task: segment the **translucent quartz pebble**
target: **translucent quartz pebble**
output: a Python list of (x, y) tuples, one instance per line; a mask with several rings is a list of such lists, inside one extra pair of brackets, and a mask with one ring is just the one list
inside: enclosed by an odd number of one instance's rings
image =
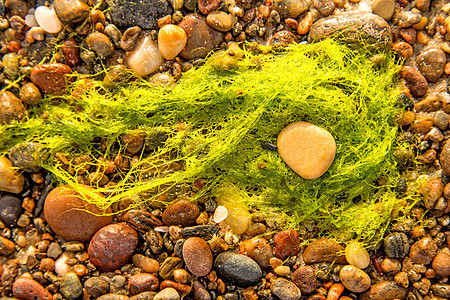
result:
[(222, 206), (217, 206), (217, 207), (214, 213), (214, 221), (217, 223), (219, 223), (227, 218), (228, 214), (228, 211), (226, 207)]
[(156, 43), (152, 40), (150, 36), (145, 36), (139, 41), (137, 45), (133, 51), (127, 53), (126, 58), (126, 62), (128, 66), (132, 69), (138, 74), (143, 77), (148, 75), (156, 71), (163, 64), (164, 60), (160, 52)]
[(47, 32), (53, 34), (57, 33), (62, 30), (62, 26), (53, 8), (51, 8), (44, 6), (39, 6), (35, 9), (34, 16), (36, 21), (42, 29), (43, 29)]
[(280, 133), (277, 140), (278, 151), (281, 157), (291, 169), (305, 179), (314, 179), (319, 177), (325, 173), (331, 165), (334, 159), (336, 151), (336, 144), (334, 138), (327, 130), (307, 122), (295, 122), (284, 128)]
[(29, 27), (35, 27), (39, 26), (34, 15), (35, 14), (27, 14), (25, 17), (25, 24)]
[(158, 44), (159, 50), (162, 55), (165, 59), (170, 60), (174, 59), (181, 51), (185, 46), (187, 42), (187, 36), (185, 31), (181, 27), (171, 24), (163, 26), (159, 31), (158, 36)]
[(361, 269), (363, 269), (367, 267), (370, 263), (370, 258), (369, 254), (365, 248), (359, 243), (355, 241), (351, 241), (346, 247), (345, 250), (345, 257), (348, 263)]

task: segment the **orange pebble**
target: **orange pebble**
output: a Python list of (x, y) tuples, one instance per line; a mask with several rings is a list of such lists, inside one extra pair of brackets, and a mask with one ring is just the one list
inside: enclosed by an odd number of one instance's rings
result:
[(343, 284), (339, 283), (336, 283), (332, 285), (328, 291), (327, 298), (327, 300), (338, 300), (345, 288)]

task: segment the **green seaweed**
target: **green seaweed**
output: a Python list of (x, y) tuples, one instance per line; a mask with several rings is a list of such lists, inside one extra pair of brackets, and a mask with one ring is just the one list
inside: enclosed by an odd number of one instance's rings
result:
[[(275, 211), (284, 215), (293, 226), (306, 221), (313, 221), (321, 236), (331, 236), (340, 241), (357, 238), (368, 242), (378, 240), (386, 228), (392, 213), (398, 209), (400, 199), (394, 189), (400, 175), (393, 155), (398, 129), (393, 117), (403, 110), (395, 100), (399, 92), (394, 83), (398, 67), (391, 52), (367, 50), (354, 51), (329, 39), (315, 44), (294, 45), (282, 51), (262, 54), (235, 48), (211, 56), (202, 67), (186, 72), (175, 86), (153, 85), (139, 79), (124, 87), (113, 90), (105, 89), (100, 81), (80, 79), (74, 83), (68, 93), (60, 97), (47, 96), (39, 107), (32, 108), (27, 122), (7, 124), (0, 127), (3, 154), (20, 141), (36, 141), (45, 145), (52, 154), (42, 166), (51, 172), (60, 183), (68, 184), (86, 194), (98, 205), (109, 206), (126, 198), (138, 198), (138, 202), (150, 203), (180, 184), (193, 184), (200, 180), (205, 186), (192, 199), (213, 197), (215, 190), (224, 184), (233, 184), (250, 195), (250, 204), (269, 214)], [(336, 138), (337, 150), (335, 159), (329, 170), (318, 179), (308, 180), (301, 178), (288, 167), (276, 152), (262, 146), (267, 143), (276, 144), (277, 135), (286, 125), (298, 121), (307, 121), (326, 129)], [(102, 198), (77, 183), (76, 176), (82, 176), (86, 165), (64, 165), (56, 154), (61, 153), (70, 158), (83, 154), (89, 154), (92, 161), (85, 164), (94, 166), (104, 163), (99, 157), (111, 159), (118, 153), (126, 153), (121, 134), (137, 132), (151, 136), (156, 130), (167, 133), (168, 139), (156, 149), (147, 147), (137, 154), (140, 159), (127, 170), (119, 171), (112, 184), (96, 188), (106, 196)], [(377, 54), (376, 64), (369, 59)]]

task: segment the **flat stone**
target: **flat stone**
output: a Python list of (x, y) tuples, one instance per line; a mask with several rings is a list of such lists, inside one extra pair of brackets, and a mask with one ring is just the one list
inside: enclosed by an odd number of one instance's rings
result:
[(46, 161), (49, 155), (48, 150), (42, 144), (35, 142), (21, 142), (12, 147), (9, 154), (9, 158), (14, 166), (23, 170), (27, 172), (33, 172), (35, 173), (41, 171), (42, 168), (40, 164)]
[(301, 298), (301, 292), (300, 290), (293, 282), (283, 278), (278, 278), (273, 282), (271, 283), (270, 288), (271, 292), (275, 295), (281, 300), (297, 300)]
[(139, 37), (141, 33), (141, 28), (137, 26), (133, 26), (133, 27), (128, 28), (124, 33), (119, 43), (120, 47), (125, 51), (132, 51), (135, 47), (138, 41)]
[(403, 66), (400, 74), (403, 79), (405, 80), (406, 84), (410, 91), (412, 96), (417, 97), (421, 97), (425, 95), (428, 90), (428, 83), (425, 77), (416, 69), (412, 67), (408, 66)]
[(424, 206), (428, 209), (433, 209), (440, 197), (442, 196), (443, 192), (444, 186), (441, 180), (437, 179), (427, 181), (420, 186), (419, 191), (422, 195), (424, 199), (423, 200)]
[(313, 293), (316, 289), (318, 285), (318, 283), (315, 275), (315, 271), (313, 267), (309, 266), (306, 265), (296, 269), (291, 275), (291, 279), (293, 282), (295, 284), (300, 288), (301, 292), (305, 294), (309, 294)]
[(450, 254), (443, 252), (439, 252), (433, 260), (432, 265), (433, 270), (435, 271), (438, 276), (440, 276), (445, 277), (450, 276)]
[(104, 211), (95, 205), (86, 203), (82, 196), (67, 186), (61, 186), (52, 190), (47, 196), (44, 206), (44, 213), (48, 223), (55, 233), (65, 240), (86, 242), (90, 240), (95, 233), (101, 228), (112, 222), (112, 216), (100, 216), (104, 213), (111, 213), (110, 208)]
[(49, 64), (45, 64), (37, 65), (34, 67), (30, 76), (31, 81), (43, 92), (57, 95), (61, 95), (65, 93), (68, 79), (67, 76), (72, 73), (72, 69), (68, 66), (64, 64), (58, 63), (51, 63)]
[(357, 267), (350, 265), (345, 265), (340, 271), (339, 276), (343, 285), (349, 290), (356, 293), (360, 293), (366, 291), (371, 286), (371, 281), (369, 275)]
[(400, 287), (393, 281), (383, 281), (383, 282), (376, 284), (370, 286), (369, 290), (359, 296), (361, 300), (386, 300), (401, 299), (405, 299), (408, 293), (406, 289)]
[(60, 285), (60, 291), (63, 296), (69, 299), (76, 299), (82, 295), (82, 289), (83, 289), (80, 281), (76, 273), (72, 272), (68, 272), (62, 277)]
[(54, 34), (55, 34), (61, 31), (62, 27), (60, 21), (53, 8), (51, 8), (44, 6), (37, 6), (34, 13), (35, 19), (36, 21), (43, 30), (49, 33)]
[(136, 73), (143, 77), (148, 75), (158, 70), (160, 66), (164, 63), (164, 59), (159, 50), (158, 45), (154, 42), (150, 36), (143, 36), (139, 41), (133, 51), (127, 53), (125, 61), (129, 68), (133, 69)]
[(384, 248), (386, 256), (390, 258), (400, 259), (405, 257), (408, 253), (410, 248), (408, 238), (405, 233), (399, 232), (394, 232), (385, 237), (383, 243), (384, 241)]
[(434, 296), (446, 298), (450, 298), (450, 284), (444, 284), (436, 283), (438, 284), (433, 284), (431, 287), (432, 292), (433, 290)]
[(375, 47), (389, 47), (392, 42), (392, 33), (389, 25), (382, 17), (369, 13), (355, 13), (353, 14), (346, 14), (334, 15), (320, 19), (313, 24), (309, 32), (308, 40), (311, 42), (322, 40), (331, 36), (336, 37), (341, 40), (350, 45), (358, 46), (363, 41), (368, 44)]
[(12, 162), (4, 156), (0, 156), (0, 191), (10, 192), (16, 194), (20, 193), (23, 189), (25, 179), (24, 179), (23, 175), (18, 172), (13, 166)]
[(387, 21), (389, 21), (392, 17), (394, 15), (396, 4), (395, 0), (375, 0), (372, 5), (372, 13), (377, 15), (381, 17)]
[(416, 57), (416, 63), (417, 67), (422, 75), (430, 82), (435, 82), (441, 77), (444, 72), (444, 68), (447, 61), (445, 52), (439, 48), (431, 48), (426, 50)]
[(53, 7), (59, 19), (63, 22), (69, 24), (80, 22), (86, 19), (89, 15), (90, 10), (89, 6), (80, 0), (54, 0)]
[(344, 264), (346, 263), (345, 256), (341, 254), (344, 252), (344, 247), (340, 245), (336, 242), (332, 240), (326, 238), (322, 238), (313, 241), (308, 245), (303, 253), (303, 259), (306, 264), (321, 262), (331, 262), (336, 261), (337, 263)]
[(200, 213), (200, 209), (195, 203), (188, 200), (179, 200), (167, 206), (162, 215), (162, 221), (167, 225), (175, 225), (188, 226), (194, 224)]
[(105, 272), (112, 271), (124, 265), (130, 260), (136, 249), (138, 243), (139, 237), (136, 231), (124, 223), (118, 223), (116, 224), (112, 224), (102, 228), (97, 232), (91, 240), (88, 249), (90, 260), (96, 267)]
[(200, 58), (205, 58), (208, 53), (212, 50), (217, 47), (222, 43), (224, 36), (222, 32), (216, 30), (209, 26), (203, 18), (198, 15), (194, 14), (189, 14), (183, 18), (183, 20), (177, 25), (180, 27), (186, 32), (187, 38), (187, 42), (185, 48), (180, 52), (180, 56), (188, 60)]
[(194, 276), (201, 277), (207, 275), (211, 270), (213, 262), (213, 258), (212, 253), (206, 241), (198, 237), (191, 237), (186, 240), (183, 245), (182, 251), (184, 260), (187, 268)]
[(217, 226), (211, 225), (199, 225), (195, 226), (189, 227), (184, 227), (182, 230), (182, 235), (184, 239), (187, 239), (191, 237), (197, 237), (201, 238), (205, 240), (209, 240), (214, 237), (213, 236), (217, 235), (219, 230)]
[(257, 283), (262, 276), (262, 272), (258, 264), (253, 260), (247, 256), (240, 254), (232, 252), (223, 252), (216, 257), (214, 264), (215, 270), (222, 276), (226, 279), (237, 285), (241, 286), (245, 286)]
[[(6, 226), (11, 227), (16, 226), (19, 218), (23, 211), (22, 205), (22, 201), (18, 198), (11, 195), (6, 194), (0, 197), (0, 219)], [(1, 177), (1, 172), (0, 175)]]
[(319, 177), (326, 172), (333, 162), (336, 151), (336, 144), (334, 138), (327, 130), (307, 122), (297, 122), (289, 125), (282, 130), (278, 136), (277, 143), (279, 155), (291, 169), (305, 179), (314, 179)]
[(49, 300), (53, 300), (52, 296), (41, 284), (36, 281), (32, 279), (21, 277), (23, 278), (16, 279), (13, 285), (13, 293), (15, 298), (20, 299), (26, 299), (26, 300), (30, 299)]
[(27, 116), (27, 111), (23, 104), (21, 100), (12, 93), (8, 91), (0, 92), (0, 123), (1, 125), (10, 123), (14, 121), (20, 121), (24, 120)]
[(138, 26), (143, 29), (158, 29), (158, 24), (157, 20), (167, 15), (170, 15), (174, 12), (168, 0), (139, 0), (141, 1), (133, 0), (109, 0), (108, 2), (110, 9), (109, 11), (112, 23), (117, 26), (122, 27)]

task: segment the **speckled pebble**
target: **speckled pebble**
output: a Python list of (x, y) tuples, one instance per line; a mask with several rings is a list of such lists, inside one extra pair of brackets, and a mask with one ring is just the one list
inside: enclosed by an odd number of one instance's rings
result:
[(275, 295), (281, 300), (296, 300), (300, 299), (301, 295), (301, 291), (300, 290), (295, 284), (288, 280), (283, 278), (278, 278), (273, 282), (271, 283), (270, 288), (271, 292)]
[(123, 34), (123, 35), (120, 41), (120, 47), (125, 51), (132, 51), (135, 47), (139, 39), (139, 37), (141, 33), (141, 28), (137, 26), (132, 26), (134, 27), (127, 28)]
[(377, 0), (373, 2), (372, 7), (372, 13), (373, 13), (380, 16), (387, 21), (391, 19), (394, 14), (395, 10), (396, 2), (395, 0)]
[(340, 271), (339, 276), (343, 285), (349, 290), (353, 292), (360, 293), (365, 291), (369, 288), (371, 284), (371, 280), (368, 274), (363, 271), (357, 267), (350, 265), (345, 265)]
[(318, 285), (318, 282), (315, 275), (315, 271), (313, 267), (309, 266), (302, 266), (294, 271), (291, 276), (291, 280), (298, 286), (303, 294), (310, 294), (315, 291)]
[(131, 295), (136, 295), (143, 292), (148, 291), (155, 291), (159, 286), (159, 282), (158, 278), (154, 275), (147, 273), (140, 273), (130, 277), (128, 281), (128, 289)]
[(293, 229), (289, 229), (277, 232), (273, 238), (274, 248), (274, 255), (279, 258), (283, 260), (287, 258), (292, 255), (296, 255), (300, 248), (300, 238), (297, 232)]
[(180, 296), (178, 292), (173, 288), (169, 288), (166, 288), (156, 294), (153, 300), (179, 300), (180, 298)]
[(426, 50), (419, 55), (418, 55), (416, 59), (416, 63), (417, 67), (423, 76), (430, 82), (436, 82), (442, 75), (444, 71), (444, 67), (446, 63), (446, 54), (441, 49), (437, 48), (431, 48)]
[(82, 286), (80, 281), (76, 273), (72, 272), (68, 272), (62, 277), (60, 285), (60, 291), (63, 296), (69, 299), (76, 299), (82, 295)]
[(94, 298), (98, 298), (102, 295), (109, 293), (110, 289), (110, 284), (105, 280), (101, 278), (97, 277), (90, 277), (85, 281), (84, 286), (88, 294)]
[(27, 111), (23, 104), (21, 100), (15, 96), (12, 92), (6, 91), (0, 92), (0, 125), (8, 124), (14, 121), (20, 121), (24, 120), (27, 116)]
[(200, 209), (195, 203), (188, 200), (179, 200), (167, 206), (162, 215), (162, 221), (167, 225), (176, 225), (187, 226), (195, 224), (195, 222), (200, 213)]
[(308, 245), (303, 253), (303, 260), (308, 264), (320, 262), (331, 262), (336, 260), (336, 262), (341, 264), (346, 263), (345, 256), (340, 253), (344, 253), (344, 247), (340, 245), (336, 242), (332, 240), (326, 238), (322, 238), (313, 241)]
[(425, 77), (416, 69), (410, 66), (403, 66), (400, 74), (402, 78), (404, 78), (406, 82), (406, 85), (409, 89), (413, 97), (421, 97), (425, 95), (427, 93), (428, 89), (428, 83)]
[(70, 79), (66, 76), (72, 73), (72, 69), (68, 66), (64, 64), (58, 63), (52, 63), (48, 64), (35, 65), (30, 76), (31, 81), (43, 92), (57, 95), (61, 95), (66, 92), (67, 81)]
[(213, 262), (213, 258), (212, 253), (206, 241), (200, 238), (196, 237), (191, 237), (186, 240), (183, 245), (183, 258), (185, 262), (187, 268), (190, 272), (196, 276), (201, 277), (207, 275), (211, 270)]
[(113, 54), (114, 52), (114, 47), (111, 41), (108, 36), (102, 33), (98, 32), (92, 32), (86, 39), (86, 45), (93, 51), (98, 55), (102, 57), (107, 57)]
[(9, 159), (4, 156), (0, 156), (0, 191), (10, 192), (16, 194), (20, 193), (23, 189), (25, 179), (22, 174), (19, 173), (14, 167), (12, 163)]
[(437, 254), (433, 260), (432, 265), (433, 270), (435, 271), (438, 276), (440, 276), (445, 277), (450, 276), (450, 254), (443, 252), (441, 252)]
[(41, 103), (42, 97), (41, 93), (37, 86), (31, 82), (27, 82), (29, 83), (24, 84), (20, 90), (20, 99), (26, 104), (32, 105), (36, 105)]
[(411, 247), (409, 252), (409, 256), (414, 263), (419, 264), (428, 264), (432, 261), (436, 254), (438, 248), (435, 241), (430, 237), (425, 237), (415, 242)]
[(84, 20), (89, 16), (90, 8), (87, 4), (80, 0), (55, 0), (53, 3), (53, 7), (57, 16), (63, 22), (69, 24), (80, 22)]
[(53, 300), (52, 296), (41, 284), (34, 280), (27, 278), (20, 278), (14, 281), (13, 288), (13, 293), (15, 298), (23, 300)]
[(403, 258), (408, 254), (409, 250), (409, 244), (408, 237), (403, 233), (399, 232), (395, 232), (390, 234), (384, 238), (384, 249), (387, 257), (392, 258)]

